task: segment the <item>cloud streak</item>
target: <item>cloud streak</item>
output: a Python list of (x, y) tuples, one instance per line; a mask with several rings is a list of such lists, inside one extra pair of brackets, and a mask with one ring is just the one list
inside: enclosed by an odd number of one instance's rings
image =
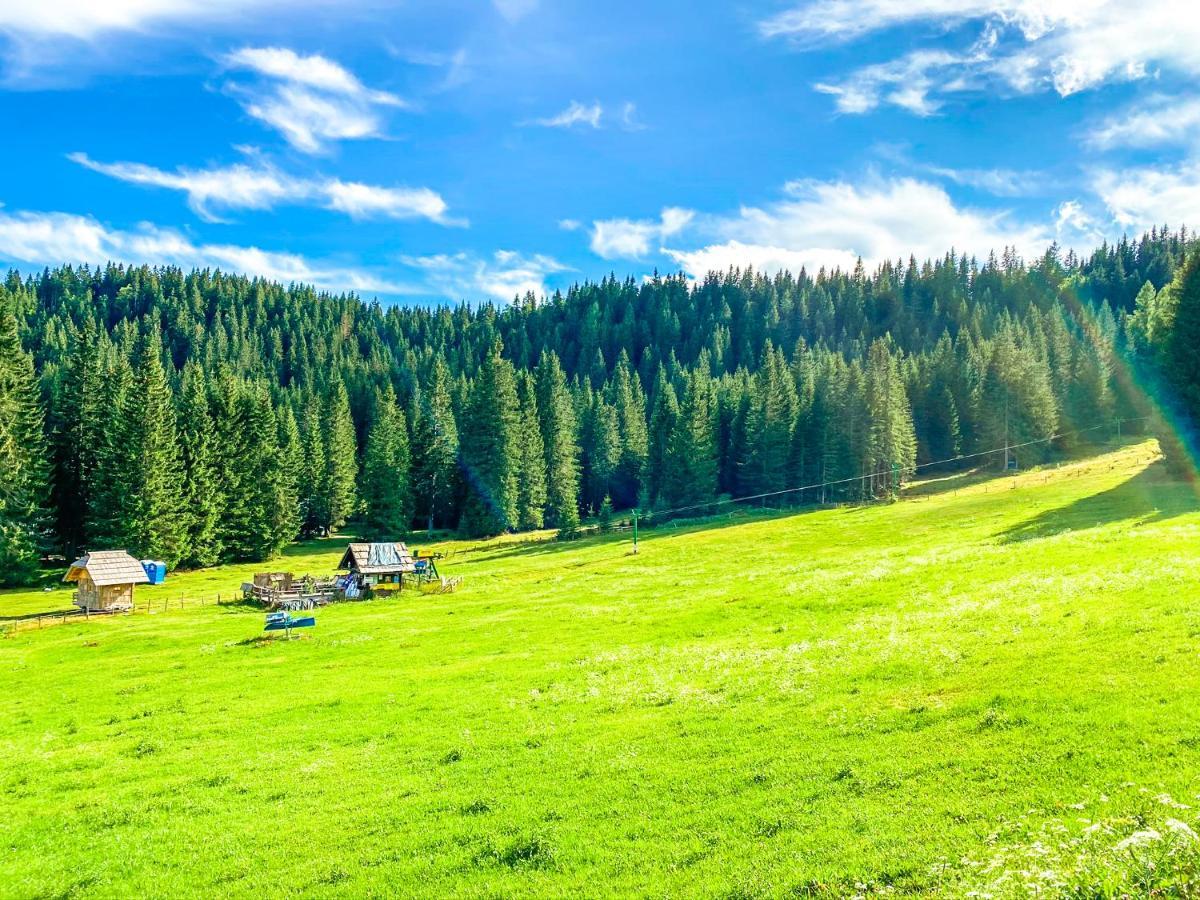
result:
[(0, 211), (0, 258), (13, 262), (39, 265), (123, 263), (178, 266), (185, 269), (212, 268), (288, 283), (304, 283), (335, 293), (350, 291), (372, 294), (399, 295), (422, 293), (420, 288), (401, 283), (365, 269), (309, 259), (299, 254), (265, 250), (258, 247), (216, 243), (197, 243), (179, 231), (144, 223), (131, 230), (110, 229), (92, 217), (60, 212)]
[(142, 163), (128, 162), (105, 163), (93, 160), (83, 152), (70, 153), (68, 159), (93, 171), (131, 184), (179, 191), (185, 194), (190, 208), (206, 221), (220, 221), (218, 210), (269, 210), (281, 205), (312, 205), (343, 213), (357, 220), (386, 218), (399, 220), (423, 218), (443, 225), (464, 225), (466, 221), (449, 217), (447, 204), (439, 194), (427, 188), (387, 187), (345, 181), (335, 178), (302, 178), (284, 173), (267, 164), (252, 166), (244, 164), (198, 170), (181, 167), (169, 172)]

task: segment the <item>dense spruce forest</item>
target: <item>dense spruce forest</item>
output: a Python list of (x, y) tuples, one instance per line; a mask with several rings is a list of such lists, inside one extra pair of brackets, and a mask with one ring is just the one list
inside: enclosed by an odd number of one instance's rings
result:
[(1122, 373), (1132, 367), (1171, 391), (1175, 410), (1200, 410), (1200, 261), (1192, 236), (1163, 229), (1078, 257), (1053, 247), (1029, 265), (1010, 251), (982, 262), (950, 253), (940, 260), (767, 278), (748, 271), (714, 274), (694, 285), (681, 276), (589, 282), (540, 301), (530, 295), (509, 305), (402, 308), (214, 272), (141, 267), (57, 268), (27, 277), (11, 271), (0, 291), (0, 582), (31, 580), (44, 560), (112, 546), (187, 567), (269, 558), (294, 539), (353, 525), (364, 534), (398, 537), (414, 529), (447, 528), (475, 536), (550, 526), (570, 535), (584, 518), (634, 506), (672, 508), (820, 483), (835, 483), (780, 499), (792, 503), (887, 497), (922, 464), (957, 465), (955, 457), (1081, 429), (1093, 430), (1020, 450), (1022, 465), (1110, 432), (1109, 423), (1146, 414), (1146, 404)]

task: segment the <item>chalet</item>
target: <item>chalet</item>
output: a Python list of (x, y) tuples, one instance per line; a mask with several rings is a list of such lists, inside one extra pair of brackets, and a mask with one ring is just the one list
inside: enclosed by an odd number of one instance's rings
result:
[(360, 589), (368, 587), (374, 589), (401, 589), (404, 575), (413, 575), (416, 571), (416, 560), (403, 542), (380, 542), (376, 543), (350, 543), (338, 567), (339, 570), (348, 570)]
[(73, 599), (74, 604), (82, 609), (90, 611), (114, 611), (131, 609), (133, 605), (134, 584), (149, 584), (151, 580), (142, 564), (123, 550), (111, 551), (94, 551), (75, 561), (68, 570), (64, 580), (77, 583), (77, 590)]

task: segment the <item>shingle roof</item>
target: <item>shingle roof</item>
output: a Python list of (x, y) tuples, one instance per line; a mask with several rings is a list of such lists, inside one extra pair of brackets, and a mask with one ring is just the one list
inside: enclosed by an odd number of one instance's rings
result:
[(415, 571), (414, 558), (403, 542), (384, 542), (380, 543), (350, 543), (338, 567), (340, 569), (349, 569), (361, 574), (381, 574), (402, 572), (410, 573)]
[(64, 581), (78, 581), (81, 572), (86, 570), (92, 581), (99, 586), (106, 586), (118, 584), (130, 584), (149, 583), (149, 578), (139, 562), (123, 550), (108, 551), (93, 551), (73, 563), (65, 577)]

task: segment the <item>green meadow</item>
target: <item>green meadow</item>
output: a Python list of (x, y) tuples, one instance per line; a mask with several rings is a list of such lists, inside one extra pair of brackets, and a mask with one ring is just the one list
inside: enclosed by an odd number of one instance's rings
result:
[[(570, 542), (444, 543), (443, 574), (465, 576), (459, 592), (337, 605), (317, 612), (317, 626), (291, 642), (262, 636), (263, 612), (238, 604), (161, 609), (155, 598), (230, 596), (260, 564), (171, 575), (164, 587), (137, 589), (152, 611), (0, 636), (0, 896), (51, 896), (840, 896), (884, 894), (1031, 896), (1196, 895), (1200, 882), (1200, 502), (1191, 487), (1169, 480), (1150, 441), (1116, 447), (1087, 460), (1005, 478), (949, 477), (914, 485), (898, 504), (794, 512), (764, 510), (688, 525), (645, 530), (636, 556), (627, 531)], [(315, 573), (332, 571), (345, 544), (335, 540), (298, 546), (275, 567)], [(67, 589), (0, 594), (0, 620), (70, 604)]]

